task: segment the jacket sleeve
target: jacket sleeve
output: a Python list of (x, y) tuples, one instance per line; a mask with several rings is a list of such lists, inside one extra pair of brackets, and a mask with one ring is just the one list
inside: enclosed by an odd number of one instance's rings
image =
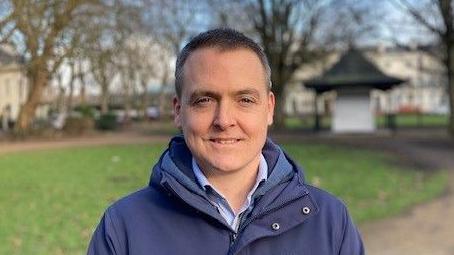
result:
[(343, 234), (341, 238), (341, 241), (339, 249), (339, 255), (364, 255), (365, 253), (363, 243), (361, 237), (348, 212), (344, 206), (343, 225)]
[(121, 248), (120, 250), (121, 244), (118, 239), (117, 233), (116, 233), (114, 221), (111, 214), (108, 209), (102, 218), (93, 235), (88, 248), (87, 255), (122, 255)]

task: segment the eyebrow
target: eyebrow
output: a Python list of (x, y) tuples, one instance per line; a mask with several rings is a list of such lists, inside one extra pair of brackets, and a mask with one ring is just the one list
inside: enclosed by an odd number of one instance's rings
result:
[(258, 90), (256, 89), (243, 89), (245, 90), (241, 90), (234, 93), (236, 95), (252, 95), (258, 98), (260, 97), (260, 94)]
[[(191, 94), (189, 98), (189, 102), (193, 102), (196, 98), (200, 97), (205, 96), (211, 97), (215, 99), (219, 99), (221, 96), (220, 94), (214, 91), (201, 89), (195, 89)], [(244, 95), (252, 95), (258, 98), (260, 98), (260, 94), (258, 90), (254, 89), (250, 88), (252, 89), (245, 89), (233, 92), (232, 94), (235, 96)]]
[(216, 99), (220, 98), (220, 94), (213, 91), (208, 90), (204, 90), (196, 89), (191, 94), (189, 98), (189, 102), (193, 102), (195, 99), (200, 97), (205, 96), (211, 97)]

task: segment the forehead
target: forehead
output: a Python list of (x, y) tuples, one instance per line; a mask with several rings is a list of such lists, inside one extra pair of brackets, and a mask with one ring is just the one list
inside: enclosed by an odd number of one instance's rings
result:
[(262, 90), (267, 90), (266, 81), (266, 72), (259, 58), (254, 51), (245, 48), (231, 49), (208, 48), (194, 50), (188, 58), (184, 66), (184, 82), (183, 91), (197, 89), (204, 87), (216, 89), (229, 88), (229, 89), (240, 88), (245, 86), (252, 87)]

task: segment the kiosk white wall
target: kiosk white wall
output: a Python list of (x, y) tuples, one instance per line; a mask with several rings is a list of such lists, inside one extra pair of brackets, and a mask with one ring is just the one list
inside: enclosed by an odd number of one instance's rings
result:
[(374, 132), (376, 128), (375, 125), (375, 120), (370, 98), (370, 91), (368, 90), (353, 91), (345, 90), (338, 90), (333, 115), (332, 131), (335, 133), (367, 133)]

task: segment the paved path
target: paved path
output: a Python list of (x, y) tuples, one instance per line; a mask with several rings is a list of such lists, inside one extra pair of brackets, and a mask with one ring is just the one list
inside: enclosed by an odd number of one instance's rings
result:
[(119, 133), (104, 134), (85, 137), (71, 138), (67, 138), (55, 140), (41, 140), (6, 142), (0, 142), (0, 154), (14, 152), (32, 150), (54, 149), (70, 147), (77, 147), (94, 146), (116, 144), (137, 144), (155, 142), (168, 142), (170, 137), (163, 135), (159, 135), (147, 136), (139, 134), (127, 132)]
[(446, 169), (448, 172), (448, 189), (444, 196), (426, 204), (417, 206), (395, 218), (386, 219), (362, 225), (361, 229), (367, 249), (369, 255), (413, 255), (417, 254), (426, 255), (454, 255), (454, 140), (441, 137), (437, 138), (427, 137), (422, 138), (417, 138), (397, 139), (393, 141), (388, 141), (387, 146), (393, 147), (388, 149), (410, 160), (416, 165), (428, 170), (433, 169)]
[(449, 193), (440, 198), (426, 204), (420, 205), (397, 217), (366, 224), (362, 225), (360, 229), (362, 233), (367, 250), (367, 254), (372, 255), (454, 255), (454, 197), (453, 193), (454, 189), (454, 175), (452, 170), (449, 176), (450, 188)]
[[(276, 140), (285, 140), (334, 144), (390, 152), (400, 157), (401, 161), (412, 166), (428, 170), (441, 169), (448, 169), (449, 188), (444, 196), (426, 204), (419, 205), (396, 217), (363, 224), (360, 228), (369, 255), (454, 255), (454, 140), (448, 139), (443, 135), (433, 135), (429, 133), (423, 136), (400, 136), (392, 137), (388, 135), (366, 136), (304, 136), (287, 135), (282, 136), (276, 135)], [(147, 136), (131, 133), (117, 133), (92, 137), (76, 138), (70, 138), (57, 141), (40, 141), (0, 143), (0, 154), (25, 150), (56, 149), (65, 147), (116, 144), (149, 143), (155, 141), (168, 142), (169, 136)]]

